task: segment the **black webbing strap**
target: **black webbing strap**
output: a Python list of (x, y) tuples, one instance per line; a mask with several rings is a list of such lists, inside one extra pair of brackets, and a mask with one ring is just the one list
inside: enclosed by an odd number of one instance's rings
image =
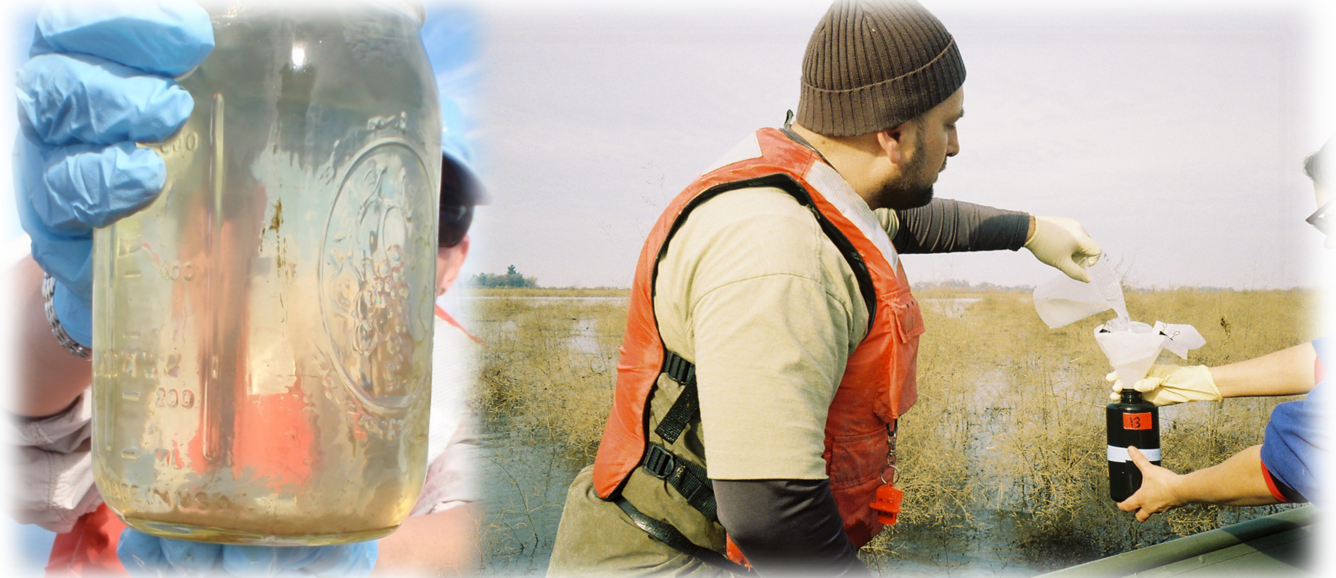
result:
[(653, 538), (680, 552), (693, 557), (705, 563), (735, 574), (746, 575), (753, 575), (752, 569), (734, 562), (718, 552), (699, 546), (690, 540), (669, 523), (655, 519), (641, 512), (622, 497), (618, 497), (615, 502), (631, 519), (635, 524)]
[(665, 351), (663, 372), (683, 387), (677, 399), (654, 431), (669, 444), (674, 443), (685, 429), (689, 422), (699, 415), (699, 399), (696, 385), (694, 365), (673, 352)]
[(641, 465), (650, 475), (663, 480), (676, 489), (690, 505), (711, 521), (717, 520), (717, 507), (711, 483), (704, 468), (692, 462), (678, 458), (666, 448), (650, 443)]
[[(717, 509), (711, 483), (704, 468), (692, 462), (677, 457), (667, 448), (650, 442), (641, 465), (647, 472), (674, 487), (686, 500), (689, 504), (711, 521), (717, 520)], [(665, 351), (663, 372), (683, 387), (679, 396), (654, 431), (669, 444), (674, 443), (681, 435), (690, 421), (699, 416), (699, 402), (694, 365), (672, 351)]]

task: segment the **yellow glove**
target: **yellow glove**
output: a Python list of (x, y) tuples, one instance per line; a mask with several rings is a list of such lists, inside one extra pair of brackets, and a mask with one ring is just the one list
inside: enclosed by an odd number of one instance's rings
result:
[[(1191, 401), (1221, 401), (1222, 397), (1208, 368), (1204, 365), (1184, 367), (1158, 364), (1152, 366), (1146, 377), (1134, 384), (1133, 388), (1143, 394), (1144, 399), (1157, 406), (1167, 405)], [(1106, 375), (1106, 380), (1113, 383), (1110, 400), (1119, 400), (1119, 394), (1126, 386), (1117, 376), (1116, 371)]]
[(1084, 282), (1090, 282), (1090, 278), (1081, 264), (1101, 254), (1101, 248), (1085, 231), (1079, 222), (1069, 218), (1034, 216), (1035, 231), (1024, 246), (1040, 261), (1058, 269), (1073, 279)]

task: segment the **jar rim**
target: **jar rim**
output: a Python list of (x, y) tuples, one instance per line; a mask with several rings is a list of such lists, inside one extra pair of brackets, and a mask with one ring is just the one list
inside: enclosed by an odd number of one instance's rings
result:
[(381, 5), (400, 12), (412, 18), (417, 22), (419, 27), (423, 26), (425, 22), (426, 12), (425, 4), (423, 0), (367, 0), (369, 3)]

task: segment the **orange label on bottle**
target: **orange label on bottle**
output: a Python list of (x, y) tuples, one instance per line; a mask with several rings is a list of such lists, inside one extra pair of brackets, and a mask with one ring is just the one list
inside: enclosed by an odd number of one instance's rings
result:
[(1123, 414), (1123, 428), (1127, 430), (1148, 430), (1152, 429), (1152, 414), (1148, 412), (1143, 413), (1129, 413)]

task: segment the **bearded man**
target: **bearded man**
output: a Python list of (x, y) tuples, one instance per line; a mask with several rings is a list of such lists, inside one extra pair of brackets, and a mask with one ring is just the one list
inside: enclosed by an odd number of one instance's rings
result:
[(915, 2), (866, 3), (838, 1), (819, 23), (806, 50), (796, 122), (760, 130), (735, 147), (672, 201), (646, 240), (634, 278), (614, 403), (595, 464), (578, 474), (569, 492), (550, 565), (551, 575), (642, 574), (866, 574), (856, 551), (883, 528), (872, 502), (894, 493), (894, 424), (916, 400), (915, 364), (922, 319), (899, 259), (900, 253), (1030, 249), (1037, 258), (1080, 280), (1088, 280), (1080, 264), (1101, 252), (1076, 222), (933, 198), (933, 182), (958, 150), (957, 124), (964, 114), (964, 65), (953, 38), (932, 14)]

